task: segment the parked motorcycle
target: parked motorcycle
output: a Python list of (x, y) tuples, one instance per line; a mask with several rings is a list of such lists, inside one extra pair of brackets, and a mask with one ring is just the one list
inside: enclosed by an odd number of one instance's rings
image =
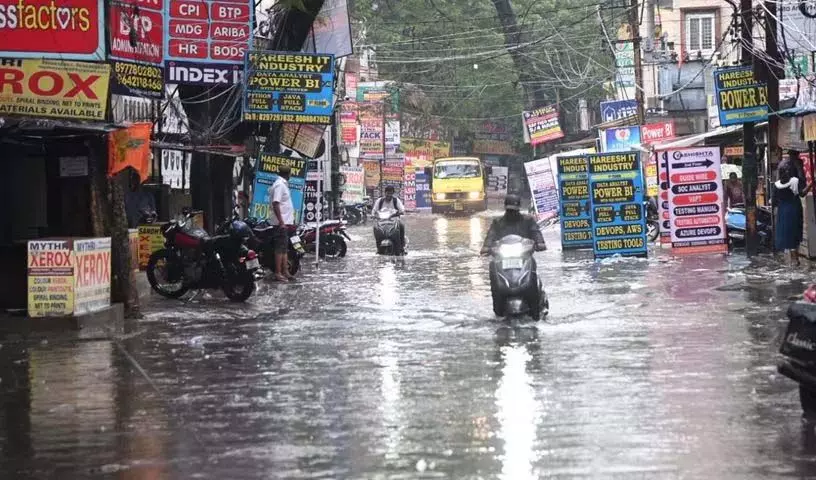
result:
[[(346, 223), (342, 220), (328, 220), (320, 223), (320, 247), (319, 254), (321, 258), (340, 258), (345, 257), (347, 250), (346, 240), (351, 240), (346, 231)], [(297, 232), (303, 244), (305, 251), (312, 254), (315, 254), (317, 223), (310, 223), (300, 227)]]
[(241, 221), (229, 220), (227, 225), (218, 228), (226, 233), (221, 235), (209, 236), (206, 231), (191, 224), (192, 212), (186, 211), (180, 220), (174, 220), (163, 226), (165, 246), (151, 255), (147, 267), (147, 277), (152, 289), (162, 296), (169, 298), (179, 298), (192, 289), (221, 289), (231, 301), (242, 302), (249, 298), (255, 290), (256, 273), (260, 267), (256, 252), (247, 248), (246, 243), (251, 235), (251, 230), (247, 224)]
[[(743, 205), (736, 205), (726, 211), (725, 219), (729, 248), (745, 246), (746, 230), (746, 219), (745, 210)], [(770, 252), (772, 245), (772, 213), (770, 207), (758, 206), (756, 210), (757, 218), (757, 230), (760, 248)]]
[[(256, 219), (246, 219), (245, 221), (251, 228), (253, 233), (248, 242), (249, 247), (258, 252), (260, 263), (263, 268), (273, 272), (275, 271), (275, 262), (273, 236), (276, 227), (271, 225), (265, 220), (259, 221)], [(287, 234), (289, 239), (288, 250), (288, 267), (290, 275), (294, 275), (299, 271), (302, 257), (306, 253), (297, 226), (287, 226)]]
[(408, 241), (406, 234), (406, 245), (402, 245), (398, 217), (394, 216), (393, 211), (389, 210), (381, 210), (376, 213), (376, 222), (373, 228), (377, 251), (378, 254), (391, 256), (400, 255), (405, 255)]
[(494, 313), (499, 317), (519, 316), (529, 314), (533, 320), (537, 321), (549, 313), (549, 301), (541, 281), (536, 272), (536, 266), (533, 256), (535, 248), (535, 242), (517, 235), (508, 235), (497, 241), (492, 250), (493, 257), (490, 266), (490, 282)]
[(780, 351), (785, 358), (778, 366), (779, 373), (799, 383), (799, 391), (800, 403), (805, 417), (811, 421), (816, 421), (816, 287), (812, 286), (805, 293), (803, 301), (793, 303), (788, 307), (787, 315), (790, 321), (784, 336)]
[(340, 213), (340, 218), (346, 220), (348, 224), (352, 226), (357, 225), (363, 222), (363, 216), (361, 211), (354, 205), (348, 205), (341, 201), (339, 205)]
[(655, 242), (660, 235), (659, 213), (657, 205), (654, 201), (649, 200), (643, 203), (646, 208), (647, 216), (647, 237), (649, 242)]

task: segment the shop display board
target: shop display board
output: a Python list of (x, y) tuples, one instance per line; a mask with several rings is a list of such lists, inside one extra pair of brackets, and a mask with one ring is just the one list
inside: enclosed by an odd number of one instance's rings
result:
[(589, 154), (587, 158), (594, 242), (593, 249), (596, 259), (616, 255), (645, 257), (647, 253), (646, 223), (644, 203), (644, 188), (640, 162), (640, 155), (636, 152)]
[(563, 249), (593, 248), (593, 240), (590, 210), (590, 200), (587, 167), (587, 156), (581, 155), (557, 157), (557, 168), (559, 188), (559, 206), (561, 229), (561, 241)]

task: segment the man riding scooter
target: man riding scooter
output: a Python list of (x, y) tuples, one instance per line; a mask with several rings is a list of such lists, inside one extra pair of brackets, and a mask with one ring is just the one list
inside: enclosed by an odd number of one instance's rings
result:
[[(372, 212), (375, 216), (381, 211), (385, 210), (389, 210), (393, 211), (392, 218), (401, 216), (405, 214), (405, 209), (401, 200), (394, 196), (395, 190), (393, 186), (390, 185), (385, 187), (384, 192), (385, 196), (378, 199), (373, 205)], [(400, 244), (403, 254), (405, 249), (405, 231), (404, 224), (397, 218), (397, 226), (399, 230), (400, 238)]]
[[(531, 217), (520, 212), (521, 200), (519, 196), (510, 193), (505, 199), (505, 214), (501, 217), (494, 220), (491, 225), (480, 253), (487, 256), (496, 243), (510, 236), (516, 236), (534, 243), (533, 247), (535, 251), (546, 251), (546, 244), (536, 221)], [(524, 287), (527, 293), (522, 295), (526, 300), (529, 307), (529, 313), (534, 320), (538, 320), (541, 314), (541, 304), (546, 303), (544, 292), (540, 290), (535, 261), (530, 255), (530, 277), (525, 280), (524, 284), (531, 287)], [(495, 264), (491, 261), (490, 266), (491, 289), (494, 299), (494, 312), (499, 316), (504, 316), (505, 311), (503, 302), (498, 298), (496, 289), (496, 277), (498, 273)]]

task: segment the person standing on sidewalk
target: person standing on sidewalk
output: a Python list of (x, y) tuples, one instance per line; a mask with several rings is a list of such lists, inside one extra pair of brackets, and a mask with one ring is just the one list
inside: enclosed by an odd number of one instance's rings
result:
[(275, 227), (272, 238), (275, 258), (275, 278), (281, 282), (288, 282), (295, 277), (290, 274), (288, 266), (288, 246), (289, 238), (286, 226), (294, 224), (294, 208), (291, 198), (288, 181), (291, 173), (290, 167), (283, 165), (279, 170), (277, 178), (269, 190), (271, 215), (269, 219), (269, 224)]
[(774, 183), (773, 194), (773, 206), (777, 209), (775, 235), (775, 249), (784, 252), (787, 262), (792, 265), (799, 265), (798, 249), (803, 237), (803, 209), (801, 200), (812, 186), (805, 186), (805, 180), (797, 168), (798, 152), (790, 150), (789, 158), (780, 163), (778, 170), (778, 180)]

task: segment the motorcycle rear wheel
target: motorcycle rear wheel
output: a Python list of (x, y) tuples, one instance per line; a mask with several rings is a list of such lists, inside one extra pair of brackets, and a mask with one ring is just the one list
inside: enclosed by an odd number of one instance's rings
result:
[(290, 251), (288, 255), (288, 267), (290, 275), (296, 275), (300, 269), (300, 255), (297, 254)]
[[(170, 263), (177, 260), (171, 258), (171, 252), (166, 249), (161, 249), (151, 254), (147, 265), (146, 274), (149, 283), (154, 291), (165, 298), (177, 299), (183, 296), (189, 289), (182, 281), (177, 283), (177, 288), (168, 288), (163, 284), (160, 283), (157, 273), (166, 275)], [(164, 261), (163, 266), (160, 262)]]
[(654, 221), (647, 221), (647, 232), (649, 242), (655, 242), (660, 234), (659, 224)]
[(330, 258), (344, 258), (347, 252), (347, 245), (342, 236), (335, 234), (329, 234), (322, 238), (321, 237), (320, 254), (321, 258), (329, 257)]
[(255, 283), (253, 277), (247, 276), (244, 278), (240, 278), (225, 283), (222, 289), (227, 298), (231, 301), (236, 302), (244, 302), (255, 292)]

